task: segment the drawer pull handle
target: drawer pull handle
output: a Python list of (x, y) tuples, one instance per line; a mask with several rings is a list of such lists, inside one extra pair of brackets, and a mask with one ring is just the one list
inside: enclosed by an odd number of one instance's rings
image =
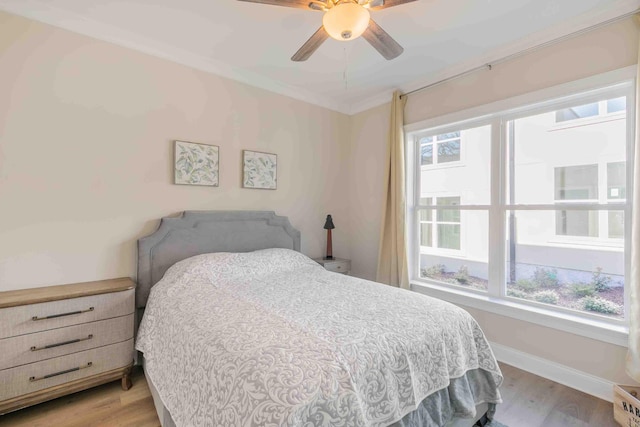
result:
[(70, 369), (51, 374), (45, 375), (41, 377), (35, 377), (33, 376), (29, 378), (29, 381), (32, 382), (50, 378), (61, 375), (73, 372), (78, 371), (82, 369), (88, 368), (92, 366), (92, 362), (88, 362), (86, 365), (77, 367)]
[(83, 341), (89, 340), (93, 338), (93, 337), (92, 333), (85, 338), (76, 339), (59, 343), (52, 344), (41, 347), (32, 346), (30, 349), (32, 351), (37, 351), (67, 345), (80, 342)]
[(48, 316), (44, 317), (33, 316), (32, 319), (33, 321), (37, 321), (56, 318), (61, 317), (73, 315), (80, 314), (92, 311), (94, 311), (94, 307), (90, 307), (90, 308), (86, 310), (82, 310), (65, 313), (53, 315)]

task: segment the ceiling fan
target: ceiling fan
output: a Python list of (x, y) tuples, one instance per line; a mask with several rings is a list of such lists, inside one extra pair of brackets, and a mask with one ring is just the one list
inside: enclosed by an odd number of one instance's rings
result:
[(290, 59), (297, 62), (307, 60), (320, 46), (327, 38), (331, 37), (340, 41), (349, 41), (361, 36), (371, 44), (385, 59), (390, 60), (395, 58), (403, 52), (403, 48), (370, 17), (370, 10), (377, 10), (412, 2), (417, 0), (238, 0), (241, 1), (307, 9), (324, 12), (323, 24), (303, 45)]

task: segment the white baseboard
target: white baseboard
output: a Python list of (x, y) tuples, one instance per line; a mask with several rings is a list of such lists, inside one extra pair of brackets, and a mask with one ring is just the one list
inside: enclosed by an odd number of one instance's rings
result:
[(605, 400), (611, 402), (613, 401), (613, 387), (614, 383), (592, 375), (555, 362), (550, 361), (497, 343), (490, 343), (497, 360), (504, 363), (553, 381)]

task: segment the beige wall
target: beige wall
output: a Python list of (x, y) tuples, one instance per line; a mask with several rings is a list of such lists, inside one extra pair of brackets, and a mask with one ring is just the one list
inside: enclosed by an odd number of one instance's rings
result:
[[(410, 96), (405, 111), (405, 125), (477, 106), (635, 64), (638, 58), (638, 31), (633, 21), (629, 19), (546, 48), (511, 61), (495, 66), (492, 71), (481, 71)], [(351, 118), (350, 207), (351, 256), (355, 274), (370, 279), (375, 277), (377, 258), (377, 246), (380, 236), (380, 213), (383, 194), (380, 184), (383, 180), (384, 168), (384, 155), (388, 126), (389, 104), (357, 114)], [(624, 368), (625, 348), (486, 312), (466, 308), (477, 318), (490, 340), (521, 351), (578, 369), (596, 376), (616, 382), (629, 383)]]
[[(0, 178), (0, 291), (72, 282), (135, 275), (135, 239), (154, 230), (159, 218), (185, 210), (228, 209), (266, 209), (288, 216), (295, 227), (302, 231), (302, 252), (312, 256), (322, 255), (325, 242), (324, 215), (332, 213), (336, 224), (334, 254), (349, 257), (345, 232), (348, 221), (347, 192), (342, 190), (347, 172), (349, 117), (124, 48), (5, 13), (0, 13)], [(220, 145), (220, 188), (172, 185), (173, 140), (177, 139)], [(241, 189), (241, 149), (250, 149), (278, 153), (278, 189), (274, 191)]]

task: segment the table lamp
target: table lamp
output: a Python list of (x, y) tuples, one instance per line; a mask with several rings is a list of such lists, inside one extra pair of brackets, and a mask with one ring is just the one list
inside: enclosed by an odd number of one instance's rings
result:
[(331, 230), (335, 228), (335, 226), (333, 223), (331, 215), (327, 215), (326, 221), (324, 227), (327, 231), (327, 243), (326, 256), (323, 258), (329, 260), (333, 259), (332, 252), (332, 234)]

